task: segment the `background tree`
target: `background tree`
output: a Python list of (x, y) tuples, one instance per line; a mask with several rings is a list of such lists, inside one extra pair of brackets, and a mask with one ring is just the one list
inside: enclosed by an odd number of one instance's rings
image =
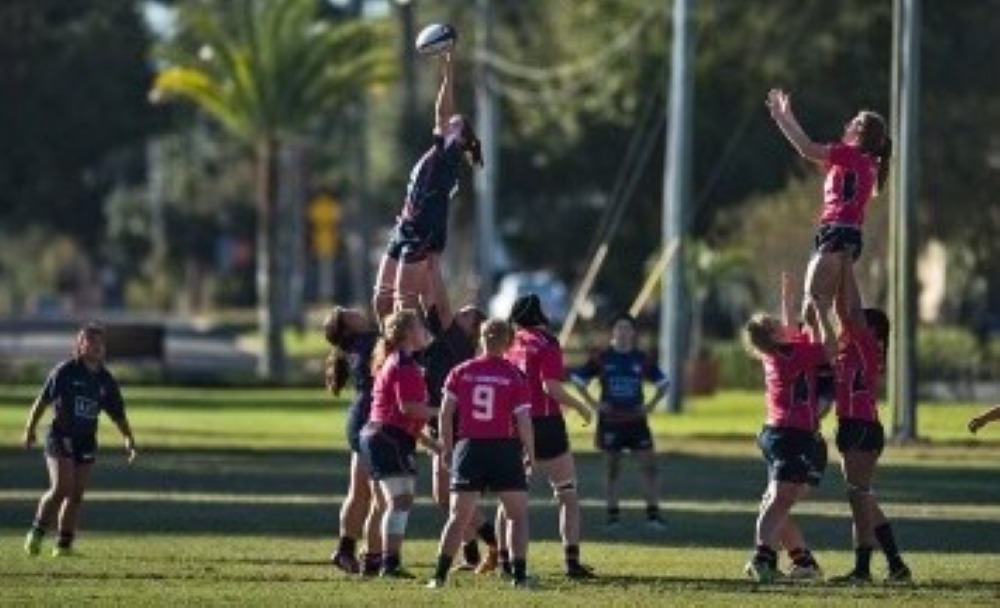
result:
[(317, 4), (296, 0), (242, 0), (217, 4), (187, 4), (182, 8), (180, 32), (172, 44), (165, 45), (163, 56), (168, 65), (158, 73), (154, 88), (154, 98), (178, 97), (191, 101), (218, 121), (232, 135), (245, 144), (256, 160), (258, 322), (264, 344), (260, 374), (280, 381), (285, 372), (281, 314), (282, 304), (278, 280), (279, 256), (288, 253), (278, 248), (278, 225), (283, 221), (277, 212), (280, 148), (305, 135), (322, 114), (338, 112), (364, 87), (386, 77), (389, 63), (378, 41), (378, 31), (368, 22), (353, 21), (333, 22), (320, 20)]

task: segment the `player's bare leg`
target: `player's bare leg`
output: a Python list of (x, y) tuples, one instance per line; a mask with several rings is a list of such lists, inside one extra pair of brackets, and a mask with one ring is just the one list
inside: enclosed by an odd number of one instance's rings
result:
[(605, 481), (606, 503), (607, 515), (606, 524), (609, 529), (617, 527), (620, 522), (620, 514), (618, 482), (620, 476), (621, 456), (621, 452), (609, 451), (605, 451)]
[(802, 314), (804, 319), (809, 326), (814, 336), (819, 336), (819, 320), (814, 315), (822, 315), (826, 318), (830, 317), (832, 307), (842, 279), (842, 253), (824, 253), (820, 252), (813, 255), (809, 262), (806, 272), (804, 292), (805, 296)]
[(409, 262), (403, 261), (398, 264), (394, 285), (394, 297), (393, 310), (419, 310), (426, 302), (429, 307), (431, 298), (429, 273), (427, 259), (416, 262)]
[(386, 499), (387, 507), (382, 519), (382, 543), (383, 551), (381, 575), (388, 577), (410, 577), (402, 568), (401, 551), (412, 506), (415, 480), (411, 475), (403, 477), (394, 477), (380, 481), (380, 487)]
[(88, 486), (92, 467), (91, 463), (73, 463), (73, 481), (69, 493), (64, 497), (59, 514), (58, 527), (59, 536), (55, 552), (71, 552), (77, 526), (79, 512), (82, 505), (85, 491)]
[(477, 508), (477, 492), (455, 492), (451, 494), (450, 501), (449, 517), (443, 529), (440, 541), (434, 578), (428, 583), (428, 588), (435, 588), (443, 586), (446, 581), (456, 553), (462, 543), (464, 532), (468, 527)]
[(777, 574), (777, 550), (780, 546), (780, 536), (791, 509), (795, 502), (807, 492), (807, 485), (771, 480), (764, 495), (756, 525), (755, 534), (756, 550), (753, 558), (747, 566), (747, 573), (761, 582), (768, 582), (774, 579)]
[(361, 462), (358, 454), (352, 453), (350, 472), (351, 477), (347, 495), (341, 508), (339, 516), (339, 541), (337, 549), (331, 559), (334, 565), (348, 573), (358, 573), (361, 569), (356, 556), (356, 544), (364, 533), (364, 526), (369, 511), (372, 498), (371, 491), (371, 482), (367, 469)]
[(395, 297), (395, 285), (398, 272), (399, 262), (384, 254), (380, 263), (375, 286), (372, 305), (375, 316), (380, 326), (383, 319), (393, 312)]
[(512, 557), (512, 572), (515, 586), (522, 586), (527, 584), (527, 559), (529, 539), (528, 495), (526, 491), (499, 492), (499, 498), (508, 519), (507, 541)]
[(646, 505), (647, 526), (652, 529), (657, 530), (663, 529), (665, 525), (660, 515), (659, 502), (658, 471), (658, 465), (655, 451), (650, 449), (633, 452), (641, 465), (641, 472), (640, 485)]
[(362, 575), (369, 576), (377, 575), (381, 569), (382, 559), (382, 543), (381, 524), (387, 506), (385, 498), (378, 483), (371, 480), (369, 484), (369, 492), (372, 498), (364, 525), (364, 533), (366, 540), (366, 547), (360, 565)]
[(579, 498), (577, 493), (575, 464), (571, 453), (567, 452), (553, 459), (537, 461), (537, 466), (548, 478), (560, 507), (560, 533), (565, 551), (566, 575), (572, 578), (588, 578), (593, 576), (592, 571), (580, 563), (580, 525), (581, 521)]
[(58, 458), (47, 456), (46, 461), (50, 482), (50, 486), (47, 492), (40, 498), (33, 523), (25, 542), (25, 551), (32, 555), (37, 555), (40, 550), (41, 543), (45, 534), (55, 521), (65, 498), (71, 493), (74, 485), (75, 462), (68, 458)]
[(822, 570), (809, 549), (803, 533), (795, 518), (789, 515), (782, 526), (779, 537), (780, 543), (786, 550), (793, 564), (788, 573), (789, 578), (796, 580), (806, 580), (810, 581), (821, 580), (823, 576)]

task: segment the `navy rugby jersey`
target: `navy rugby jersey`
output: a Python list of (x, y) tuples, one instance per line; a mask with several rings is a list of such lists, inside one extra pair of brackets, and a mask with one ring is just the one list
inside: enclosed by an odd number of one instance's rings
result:
[(79, 358), (71, 358), (57, 365), (49, 375), (42, 389), (40, 396), (41, 401), (52, 405), (54, 412), (51, 427), (53, 433), (59, 435), (83, 436), (96, 434), (100, 414), (103, 410), (114, 420), (121, 420), (125, 415), (125, 406), (118, 384), (109, 371), (102, 365), (98, 371), (90, 371)]
[(379, 336), (378, 332), (373, 331), (364, 333), (351, 337), (343, 347), (343, 351), (347, 358), (356, 393), (360, 396), (370, 396), (373, 386), (373, 380), (371, 370), (371, 359)]
[(422, 237), (436, 235), (440, 238), (446, 234), (450, 198), (457, 192), (460, 166), (463, 158), (463, 149), (456, 139), (448, 139), (436, 133), (433, 145), (420, 159), (412, 169), (406, 195), (404, 207), (398, 221), (412, 226)]
[(583, 366), (571, 372), (571, 380), (579, 386), (585, 386), (595, 378), (599, 379), (601, 390), (600, 401), (610, 406), (612, 414), (634, 415), (643, 413), (642, 409), (645, 402), (643, 392), (643, 381), (646, 380), (660, 386), (667, 384), (666, 376), (652, 359), (638, 350), (622, 352), (609, 348), (594, 354)]
[(447, 328), (443, 328), (435, 310), (428, 316), (428, 325), (433, 337), (432, 341), (423, 352), (420, 357), (420, 362), (425, 371), (425, 378), (431, 399), (430, 405), (437, 408), (441, 403), (443, 388), (448, 374), (458, 365), (475, 357), (476, 353), (476, 345), (474, 340), (469, 338), (456, 322), (452, 322)]

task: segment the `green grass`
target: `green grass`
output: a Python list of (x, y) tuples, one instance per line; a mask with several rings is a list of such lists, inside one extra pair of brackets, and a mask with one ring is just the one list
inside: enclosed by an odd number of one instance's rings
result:
[[(40, 457), (15, 447), (34, 388), (0, 389), (0, 497), (0, 585), (3, 605), (49, 604), (301, 605), (563, 605), (814, 605), (895, 601), (912, 605), (999, 604), (1000, 593), (1000, 427), (972, 439), (963, 428), (976, 405), (931, 405), (920, 408), (923, 444), (889, 448), (877, 487), (919, 581), (912, 587), (839, 588), (827, 585), (758, 587), (741, 578), (764, 474), (751, 439), (760, 422), (760, 395), (735, 392), (693, 401), (684, 416), (656, 415), (655, 422), (669, 531), (654, 538), (641, 527), (641, 503), (627, 500), (623, 530), (611, 534), (602, 529), (601, 459), (591, 448), (590, 430), (571, 422), (584, 501), (584, 558), (598, 569), (602, 578), (590, 584), (569, 584), (560, 579), (554, 505), (540, 480), (535, 480), (531, 569), (541, 577), (539, 590), (520, 595), (503, 588), (498, 579), (457, 575), (452, 590), (428, 593), (417, 584), (350, 580), (332, 571), (325, 560), (331, 548), (337, 508), (346, 485), (342, 402), (333, 402), (319, 391), (217, 391), (149, 388), (126, 390), (142, 453), (134, 467), (123, 464), (115, 431), (106, 423), (102, 429), (103, 451), (88, 496), (79, 547), (86, 557), (77, 560), (29, 559), (19, 549), (33, 506), (47, 482)], [(824, 567), (831, 574), (847, 570), (850, 561), (847, 510), (834, 466), (823, 487), (796, 511)], [(422, 577), (430, 573), (442, 516), (429, 502), (428, 460), (421, 459), (420, 500), (413, 516), (406, 553), (407, 564)], [(633, 467), (626, 467), (626, 496), (637, 497)]]

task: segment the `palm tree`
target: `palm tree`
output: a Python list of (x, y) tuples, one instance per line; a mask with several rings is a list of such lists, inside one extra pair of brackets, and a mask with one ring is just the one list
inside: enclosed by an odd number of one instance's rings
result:
[(165, 67), (158, 72), (151, 95), (153, 100), (184, 99), (214, 118), (229, 134), (243, 143), (254, 158), (256, 171), (258, 324), (265, 348), (258, 367), (260, 376), (281, 382), (286, 371), (282, 331), (282, 296), (279, 279), (279, 257), (286, 253), (278, 247), (279, 214), (278, 203), (280, 155), (284, 146), (305, 136), (320, 118), (341, 111), (364, 87), (389, 78), (392, 64), (391, 45), (379, 44), (381, 24), (351, 20), (332, 22), (321, 20), (315, 0), (234, 0), (227, 2), (198, 2), (182, 5), (177, 35), (161, 49)]

